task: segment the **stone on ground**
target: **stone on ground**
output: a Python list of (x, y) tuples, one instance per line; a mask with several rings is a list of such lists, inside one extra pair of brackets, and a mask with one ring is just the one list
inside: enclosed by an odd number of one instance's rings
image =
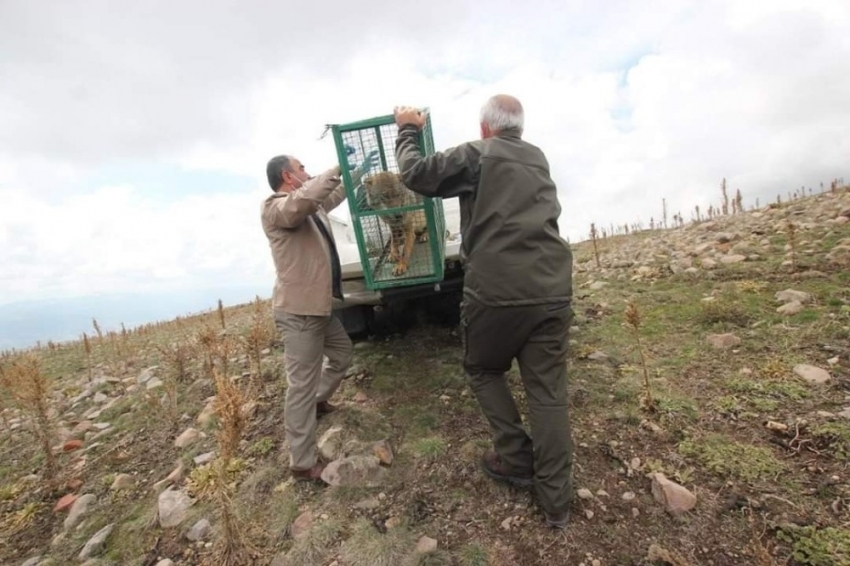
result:
[(829, 372), (818, 367), (806, 364), (798, 364), (793, 370), (795, 374), (810, 383), (817, 384), (826, 384), (831, 380), (831, 376)]
[(666, 511), (673, 516), (679, 516), (689, 511), (695, 507), (697, 500), (694, 494), (684, 487), (670, 480), (663, 473), (654, 473), (652, 476), (652, 494), (656, 501), (664, 506)]

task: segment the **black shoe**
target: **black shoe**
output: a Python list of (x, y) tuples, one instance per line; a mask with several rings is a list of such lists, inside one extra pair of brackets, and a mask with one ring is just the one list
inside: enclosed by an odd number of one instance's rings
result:
[(530, 473), (522, 475), (510, 474), (495, 451), (490, 450), (483, 455), (482, 460), (482, 468), (487, 475), (496, 480), (505, 482), (520, 488), (529, 488), (533, 486), (533, 475)]
[(565, 529), (569, 521), (570, 514), (568, 510), (567, 512), (551, 514), (547, 512), (544, 512), (546, 523), (547, 526), (554, 529)]
[(322, 401), (317, 403), (316, 408), (316, 413), (317, 419), (325, 415), (335, 412), (338, 408), (326, 401)]

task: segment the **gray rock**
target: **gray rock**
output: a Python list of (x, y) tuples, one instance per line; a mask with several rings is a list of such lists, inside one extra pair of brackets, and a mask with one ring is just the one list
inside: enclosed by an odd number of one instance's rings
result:
[(293, 522), (290, 528), (290, 533), (294, 539), (299, 539), (306, 535), (312, 527), (314, 521), (314, 517), (311, 511), (307, 510), (299, 515)]
[(729, 254), (731, 255), (722, 256), (720, 259), (721, 262), (725, 264), (732, 264), (739, 263), (743, 262), (747, 260), (747, 256), (739, 254)]
[(189, 446), (194, 443), (201, 438), (201, 432), (193, 428), (188, 428), (176, 438), (174, 443), (175, 447), (180, 448), (185, 448)]
[(590, 500), (594, 498), (594, 496), (592, 492), (588, 489), (584, 488), (577, 490), (577, 496), (581, 499), (586, 500)]
[(803, 311), (804, 306), (798, 301), (794, 300), (777, 308), (776, 312), (783, 315), (788, 316), (792, 316), (798, 314)]
[(335, 426), (328, 429), (319, 439), (317, 444), (320, 454), (326, 459), (332, 461), (338, 458), (342, 453), (343, 444), (342, 433), (343, 427)]
[(424, 553), (431, 552), (437, 550), (438, 546), (438, 542), (436, 540), (426, 536), (423, 536), (418, 540), (416, 548), (416, 552), (420, 553)]
[(796, 301), (802, 304), (806, 304), (812, 301), (813, 299), (812, 295), (808, 293), (791, 289), (791, 288), (775, 293), (775, 299), (780, 302), (785, 303)]
[(90, 509), (90, 508), (97, 500), (96, 496), (89, 494), (85, 494), (78, 498), (72, 505), (68, 516), (64, 521), (63, 526), (66, 531), (71, 529), (77, 525), (82, 518)]
[(102, 552), (105, 547), (107, 539), (115, 527), (115, 524), (109, 524), (96, 533), (85, 545), (78, 556), (82, 560), (86, 560), (93, 556)]
[(38, 566), (41, 562), (41, 558), (43, 558), (39, 555), (38, 555), (27, 560), (20, 565), (23, 566)]
[(356, 455), (330, 462), (321, 475), (323, 481), (333, 486), (346, 486), (375, 487), (381, 485), (384, 481), (387, 473), (385, 468), (381, 467), (379, 458), (372, 456)]
[(212, 532), (212, 528), (210, 522), (206, 519), (201, 519), (193, 525), (185, 535), (188, 540), (194, 542), (206, 540)]
[(695, 507), (697, 500), (696, 496), (687, 489), (669, 479), (663, 473), (655, 473), (651, 475), (652, 479), (652, 495), (657, 502), (663, 505), (668, 513), (674, 516), (679, 516), (689, 511)]
[(215, 415), (214, 401), (209, 401), (199, 415), (197, 416), (196, 421), (200, 426), (205, 426), (211, 422)]
[(187, 493), (181, 490), (176, 490), (169, 488), (159, 494), (158, 501), (158, 508), (159, 522), (162, 528), (168, 528), (180, 525), (187, 518), (189, 509), (194, 502)]
[(133, 487), (135, 483), (133, 476), (126, 474), (120, 474), (115, 477), (110, 489), (113, 490), (121, 490), (128, 489)]
[(215, 452), (210, 452), (199, 455), (192, 460), (196, 464), (194, 465), (200, 466), (210, 462), (215, 458)]
[(174, 566), (174, 562), (170, 559), (164, 559), (158, 562), (157, 562), (155, 566)]
[(818, 367), (806, 364), (798, 364), (793, 370), (795, 374), (810, 383), (817, 384), (826, 384), (831, 380), (831, 376), (829, 372)]
[(737, 336), (730, 333), (724, 334), (713, 334), (708, 336), (707, 340), (710, 345), (716, 349), (726, 349), (741, 345), (741, 339)]
[(380, 505), (380, 501), (374, 498), (370, 498), (359, 502), (353, 506), (360, 510), (372, 510), (377, 509)]
[(149, 382), (154, 376), (154, 371), (157, 367), (153, 367), (145, 369), (141, 373), (136, 380), (139, 385), (143, 385)]

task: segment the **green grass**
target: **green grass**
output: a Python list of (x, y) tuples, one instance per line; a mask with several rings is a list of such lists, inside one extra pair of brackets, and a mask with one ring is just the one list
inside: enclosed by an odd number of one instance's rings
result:
[(420, 553), (412, 556), (406, 561), (404, 566), (453, 566), (452, 556), (447, 552), (440, 549), (424, 553)]
[(777, 532), (778, 538), (792, 545), (792, 556), (799, 564), (811, 566), (850, 566), (850, 529), (831, 527), (820, 529), (810, 526), (801, 527), (794, 525), (787, 525), (780, 528)]
[(314, 566), (318, 564), (325, 564), (335, 551), (335, 547), (343, 532), (342, 524), (334, 520), (326, 520), (314, 525), (304, 536), (298, 539), (287, 553), (285, 564), (292, 566)]
[(770, 480), (784, 470), (784, 466), (773, 455), (769, 449), (735, 441), (722, 434), (710, 434), (700, 438), (690, 439), (681, 442), (678, 447), (680, 453), (685, 456), (696, 460), (708, 470), (720, 475), (749, 482)]
[(434, 461), (446, 453), (447, 449), (446, 441), (439, 437), (433, 436), (415, 440), (412, 445), (412, 450), (417, 457), (425, 459), (429, 461)]
[(820, 445), (830, 452), (837, 459), (843, 461), (850, 461), (850, 425), (843, 422), (828, 422), (815, 425), (810, 431)]
[(472, 543), (464, 547), (460, 552), (459, 561), (461, 566), (487, 566), (489, 563), (489, 556), (486, 548), (476, 543)]
[(415, 541), (414, 535), (402, 527), (390, 529), (385, 533), (378, 532), (366, 519), (360, 519), (354, 524), (351, 536), (342, 544), (341, 551), (343, 562), (347, 566), (400, 566), (414, 549)]
[(776, 399), (799, 401), (807, 398), (811, 396), (811, 390), (801, 383), (795, 381), (777, 380), (754, 379), (738, 376), (727, 378), (725, 386), (728, 391), (735, 393), (748, 394)]

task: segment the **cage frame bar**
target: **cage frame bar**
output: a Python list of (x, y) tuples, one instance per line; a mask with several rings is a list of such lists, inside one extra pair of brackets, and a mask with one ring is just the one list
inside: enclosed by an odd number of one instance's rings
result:
[[(366, 285), (370, 290), (417, 285), (425, 283), (438, 283), (444, 279), (445, 219), (441, 201), (437, 202), (437, 197), (422, 197), (422, 203), (378, 210), (372, 209), (362, 210), (361, 203), (357, 200), (358, 189), (363, 190), (362, 182), (355, 186), (348, 165), (348, 156), (344, 148), (343, 133), (357, 132), (361, 148), (365, 146), (362, 139), (362, 131), (374, 129), (382, 170), (389, 171), (384, 140), (380, 127), (395, 124), (394, 115), (390, 114), (343, 124), (330, 125), (340, 166), (340, 173), (345, 186), (351, 219)], [(371, 263), (362, 218), (376, 217), (379, 232), (383, 231), (381, 216), (421, 210), (425, 216), (432, 269), (431, 274), (378, 280), (375, 275), (384, 265), (387, 253), (387, 243), (380, 237), (383, 247), (373, 268)], [(431, 127), (430, 115), (426, 113), (426, 127), (418, 132), (420, 152), (427, 156), (429, 148), (433, 153), (433, 137)], [(428, 140), (424, 132), (428, 131)]]

